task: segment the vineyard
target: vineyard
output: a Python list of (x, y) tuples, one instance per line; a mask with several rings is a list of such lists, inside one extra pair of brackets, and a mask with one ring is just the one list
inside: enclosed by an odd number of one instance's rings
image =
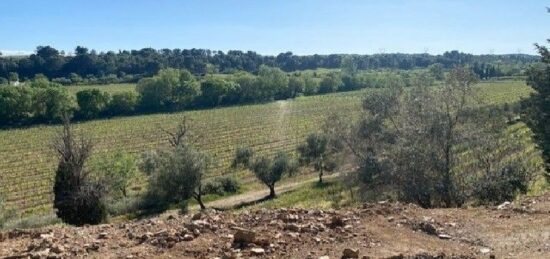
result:
[[(148, 115), (92, 121), (75, 125), (76, 130), (95, 140), (94, 157), (119, 151), (123, 151), (138, 154), (144, 151), (166, 146), (167, 138), (159, 128), (169, 130), (175, 128), (183, 114), (190, 119), (192, 131), (197, 145), (211, 156), (215, 162), (210, 178), (223, 174), (227, 169), (236, 148), (240, 146), (250, 146), (256, 151), (263, 154), (270, 154), (280, 151), (292, 152), (308, 133), (318, 130), (328, 114), (335, 112), (349, 116), (359, 113), (362, 96), (369, 94), (373, 89), (366, 90), (298, 98), (293, 100), (206, 110), (190, 111), (181, 113)], [(51, 210), (53, 178), (56, 165), (56, 158), (51, 148), (52, 139), (59, 130), (60, 126), (40, 126), (31, 128), (0, 131), (0, 194), (6, 198), (7, 205), (23, 213)], [(528, 95), (532, 90), (522, 82), (503, 81), (503, 82), (482, 83), (478, 86), (485, 104), (513, 103)], [(530, 132), (522, 123), (511, 126), (510, 132), (524, 137), (526, 146), (524, 155), (535, 163), (541, 159), (530, 140)]]

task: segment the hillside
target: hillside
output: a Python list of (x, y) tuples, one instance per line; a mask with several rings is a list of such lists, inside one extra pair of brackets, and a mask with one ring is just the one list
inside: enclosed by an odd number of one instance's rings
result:
[[(361, 97), (376, 89), (306, 97), (302, 97), (292, 100), (274, 102), (263, 104), (184, 112), (183, 113), (148, 115), (98, 120), (79, 124), (75, 127), (97, 142), (92, 159), (97, 158), (120, 150), (138, 155), (143, 151), (167, 145), (166, 136), (159, 128), (173, 129), (183, 114), (192, 120), (192, 130), (196, 135), (197, 145), (214, 159), (215, 163), (210, 177), (221, 175), (227, 169), (235, 149), (240, 146), (251, 146), (256, 152), (273, 154), (279, 150), (293, 152), (298, 144), (302, 142), (307, 134), (319, 129), (327, 115), (335, 111), (350, 116), (359, 112)], [(60, 128), (57, 126), (41, 126), (24, 129), (4, 130), (0, 132), (0, 195), (4, 196), (9, 207), (25, 213), (40, 211), (51, 211), (53, 177), (56, 164), (55, 156), (50, 149), (52, 138)], [(498, 82), (482, 83), (478, 86), (486, 104), (513, 103), (526, 96), (532, 91), (524, 82), (514, 81), (502, 81)], [(514, 131), (529, 138), (530, 132), (525, 126), (519, 125)], [(536, 152), (528, 140), (529, 158), (533, 157)], [(252, 181), (252, 175), (243, 175), (241, 181)]]
[(118, 258), (244, 258), (252, 257), (265, 258), (351, 258), (547, 258), (550, 253), (550, 195), (524, 198), (513, 203), (487, 208), (439, 209), (422, 209), (415, 205), (384, 202), (363, 204), (355, 207), (338, 210), (300, 209), (259, 209), (228, 212), (207, 211), (203, 214), (186, 215), (170, 214), (131, 222), (83, 227), (52, 227), (30, 230), (15, 230), (0, 234), (0, 257), (13, 258), (50, 258), (73, 257)]

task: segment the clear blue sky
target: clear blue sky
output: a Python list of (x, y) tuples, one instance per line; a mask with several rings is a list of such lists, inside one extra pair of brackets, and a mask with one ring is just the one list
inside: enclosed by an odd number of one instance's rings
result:
[(383, 1), (351, 0), (332, 1), (312, 0), (228, 0), (224, 1), (200, 0), (88, 0), (0, 0), (0, 51), (7, 53), (14, 51), (33, 51), (37, 45), (50, 45), (61, 50), (72, 51), (77, 44), (101, 51), (149, 47), (158, 48), (205, 48), (225, 51), (230, 49), (253, 50), (263, 54), (275, 54), (285, 51), (291, 51), (297, 54), (357, 53), (366, 54), (385, 52), (421, 53), (427, 51), (435, 54), (454, 49), (476, 54), (483, 53), (535, 53), (532, 43), (543, 43), (550, 35), (550, 15), (544, 7), (550, 6), (549, 0), (387, 0)]

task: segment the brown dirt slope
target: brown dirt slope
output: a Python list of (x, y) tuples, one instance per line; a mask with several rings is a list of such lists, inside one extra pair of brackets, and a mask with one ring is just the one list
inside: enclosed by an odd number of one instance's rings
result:
[(15, 230), (0, 234), (0, 258), (67, 258), (80, 257), (103, 258), (279, 258), (339, 258), (346, 257), (372, 258), (550, 258), (550, 193), (542, 196), (527, 198), (509, 205), (491, 208), (445, 209), (423, 209), (411, 204), (387, 203), (365, 204), (361, 207), (330, 211), (295, 209), (261, 210), (240, 212), (223, 212), (209, 211), (202, 214), (188, 215), (168, 215), (125, 223), (83, 227), (54, 227), (32, 230)]

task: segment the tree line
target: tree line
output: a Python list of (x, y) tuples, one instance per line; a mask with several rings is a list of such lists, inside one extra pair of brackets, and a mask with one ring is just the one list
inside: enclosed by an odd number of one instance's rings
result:
[(267, 55), (261, 55), (252, 51), (245, 51), (231, 50), (226, 52), (203, 49), (160, 49), (145, 48), (138, 50), (128, 50), (99, 52), (80, 46), (76, 47), (73, 53), (69, 55), (50, 46), (38, 46), (35, 53), (28, 56), (13, 57), (0, 55), (0, 84), (8, 81), (33, 79), (37, 74), (43, 74), (51, 80), (62, 84), (136, 82), (141, 78), (154, 75), (164, 68), (185, 69), (196, 75), (205, 74), (211, 72), (229, 73), (238, 70), (257, 73), (262, 65), (279, 68), (286, 72), (323, 68), (339, 68), (346, 57), (350, 57), (359, 70), (374, 69), (404, 69), (425, 68), (434, 64), (440, 64), (445, 68), (451, 68), (457, 65), (468, 65), (489, 66), (495, 70), (495, 74), (509, 76), (522, 74), (527, 64), (536, 61), (536, 56), (518, 54), (500, 55), (474, 55), (460, 52), (455, 50), (446, 52), (441, 55), (392, 53), (391, 54), (355, 55), (334, 54), (326, 55), (296, 55), (291, 52), (281, 53), (275, 56)]
[(95, 89), (90, 89), (77, 92), (75, 96), (70, 95), (66, 87), (48, 80), (45, 76), (39, 75), (30, 81), (18, 86), (0, 86), (0, 126), (16, 126), (43, 123), (59, 123), (65, 115), (81, 121), (104, 117), (160, 112), (169, 112), (211, 107), (262, 102), (292, 98), (303, 95), (311, 95), (354, 90), (370, 87), (381, 88), (393, 85), (408, 86), (421, 79), (432, 83), (444, 73), (440, 66), (434, 65), (425, 70), (397, 71), (359, 71), (354, 65), (345, 62), (342, 71), (314, 72), (297, 72), (287, 73), (278, 68), (261, 65), (257, 74), (240, 71), (230, 74), (209, 74), (202, 76), (196, 76), (186, 69), (162, 69), (154, 76), (141, 79), (136, 86), (136, 91), (111, 94)]

